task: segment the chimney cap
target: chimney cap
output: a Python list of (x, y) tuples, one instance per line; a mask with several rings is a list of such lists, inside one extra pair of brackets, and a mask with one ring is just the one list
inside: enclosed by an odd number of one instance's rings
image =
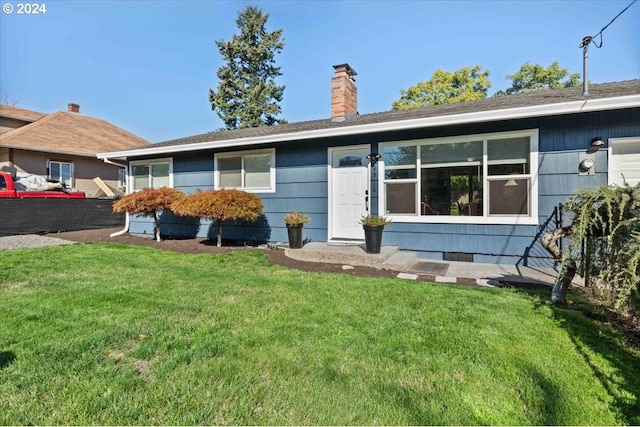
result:
[(333, 67), (336, 71), (337, 72), (345, 71), (350, 77), (357, 75), (357, 72), (347, 63), (343, 63), (345, 64), (334, 65)]

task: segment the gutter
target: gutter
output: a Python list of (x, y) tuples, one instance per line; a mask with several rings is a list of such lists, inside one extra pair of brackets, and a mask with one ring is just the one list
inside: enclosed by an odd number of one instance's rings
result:
[(4, 141), (0, 140), (0, 147), (11, 149), (14, 149), (26, 151), (48, 153), (62, 155), (78, 156), (79, 157), (95, 158), (95, 154), (89, 153), (83, 153), (67, 151), (62, 151), (50, 149), (43, 149), (31, 147), (27, 147), (3, 142)]
[(107, 158), (102, 158), (102, 160), (106, 163), (120, 167), (125, 168), (126, 170), (127, 165), (125, 164), (114, 162), (110, 160)]
[(130, 157), (168, 154), (172, 153), (196, 151), (216, 148), (239, 147), (297, 140), (303, 140), (370, 133), (472, 123), (567, 114), (640, 107), (640, 95), (634, 95), (611, 98), (590, 99), (507, 109), (458, 114), (387, 122), (366, 124), (335, 128), (312, 130), (255, 137), (241, 138), (148, 148), (102, 153), (97, 154), (98, 159), (120, 159), (125, 160)]

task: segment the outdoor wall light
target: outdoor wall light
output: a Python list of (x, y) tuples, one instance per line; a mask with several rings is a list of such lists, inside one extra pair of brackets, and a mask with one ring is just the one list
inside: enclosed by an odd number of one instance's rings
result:
[(373, 166), (382, 156), (380, 154), (376, 153), (372, 153), (366, 156), (366, 157), (370, 162)]
[(591, 140), (591, 146), (594, 147), (600, 147), (604, 146), (604, 142), (601, 137), (596, 137)]

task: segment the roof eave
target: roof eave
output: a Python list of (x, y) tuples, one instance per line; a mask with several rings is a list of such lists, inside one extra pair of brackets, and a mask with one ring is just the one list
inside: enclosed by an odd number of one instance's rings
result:
[(506, 109), (475, 112), (386, 122), (296, 132), (254, 137), (233, 139), (217, 141), (208, 141), (196, 143), (109, 152), (96, 154), (99, 159), (119, 159), (124, 160), (130, 157), (171, 154), (170, 153), (196, 151), (217, 148), (239, 147), (297, 140), (303, 140), (370, 133), (461, 124), (526, 118), (618, 109), (640, 107), (640, 94), (611, 98), (589, 99)]
[(0, 147), (3, 147), (13, 149), (26, 151), (46, 153), (51, 154), (66, 155), (71, 156), (82, 157), (95, 158), (95, 154), (89, 153), (72, 152), (55, 150), (26, 147), (18, 145), (14, 145), (10, 144), (0, 143)]

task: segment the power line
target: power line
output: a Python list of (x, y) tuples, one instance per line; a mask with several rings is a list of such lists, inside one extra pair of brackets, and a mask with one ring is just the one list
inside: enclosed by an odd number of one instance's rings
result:
[[(601, 48), (603, 43), (603, 39), (602, 34), (605, 29), (611, 25), (614, 21), (634, 4), (638, 0), (633, 0), (629, 5), (620, 12), (606, 25), (594, 36), (585, 36), (579, 48), (584, 48), (588, 46), (588, 44), (593, 43), (597, 48)], [(600, 35), (600, 43), (599, 45), (593, 40)]]

